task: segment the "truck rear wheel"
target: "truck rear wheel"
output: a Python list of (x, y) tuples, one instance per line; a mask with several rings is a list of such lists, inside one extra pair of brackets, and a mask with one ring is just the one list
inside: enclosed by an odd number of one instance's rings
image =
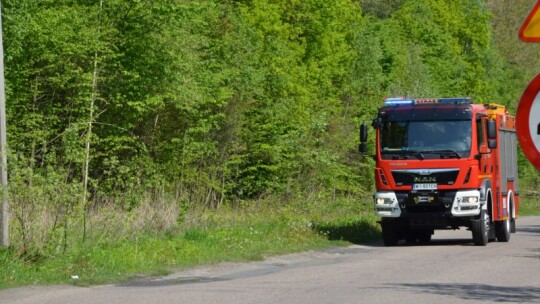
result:
[(471, 226), (473, 241), (475, 245), (480, 246), (486, 246), (488, 242), (489, 226), (490, 219), (485, 210), (481, 210), (479, 219), (473, 220)]
[(510, 206), (510, 208), (511, 206), (509, 215), (510, 221), (510, 232), (512, 233), (516, 233), (516, 220), (514, 216), (514, 207), (515, 209), (513, 202), (514, 201), (512, 198), (512, 203)]
[(500, 242), (507, 242), (510, 240), (511, 226), (511, 220), (509, 216), (506, 220), (502, 221), (496, 222), (495, 227), (495, 231), (497, 240)]
[(389, 221), (382, 221), (381, 224), (383, 241), (385, 246), (396, 246), (399, 240), (398, 235), (397, 237), (396, 227), (394, 223)]

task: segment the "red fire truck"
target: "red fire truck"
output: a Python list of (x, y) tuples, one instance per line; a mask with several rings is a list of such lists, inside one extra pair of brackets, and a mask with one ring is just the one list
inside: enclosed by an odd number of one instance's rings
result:
[[(484, 246), (490, 241), (509, 242), (511, 232), (515, 232), (515, 221), (518, 216), (519, 204), (515, 118), (507, 113), (505, 107), (497, 104), (480, 105), (471, 103), (469, 98), (414, 99), (409, 98), (388, 98), (371, 125), (376, 129), (375, 177), (376, 191), (374, 197), (376, 214), (381, 217), (381, 225), (384, 244), (388, 246), (396, 245), (401, 240), (411, 243), (430, 241), (435, 229), (459, 229), (465, 227), (471, 230), (474, 244)], [(366, 152), (367, 126), (361, 125), (361, 151)]]

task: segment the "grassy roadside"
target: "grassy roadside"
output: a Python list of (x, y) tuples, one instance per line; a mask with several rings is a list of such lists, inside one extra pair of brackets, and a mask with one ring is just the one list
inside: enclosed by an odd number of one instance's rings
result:
[[(323, 202), (300, 203), (277, 207), (263, 204), (240, 208), (230, 209), (225, 208), (215, 211), (204, 210), (192, 211), (186, 225), (180, 227), (176, 233), (160, 234), (142, 234), (108, 242), (77, 244), (64, 254), (52, 254), (45, 256), (26, 256), (14, 250), (0, 250), (0, 289), (30, 285), (66, 284), (87, 285), (126, 281), (138, 275), (165, 275), (176, 269), (228, 261), (252, 261), (261, 260), (266, 256), (359, 243), (379, 238), (380, 234), (370, 200), (366, 198), (360, 201), (350, 199), (331, 202)], [(521, 201), (521, 216), (540, 215), (540, 200), (536, 197), (524, 196)]]
[(228, 261), (249, 261), (260, 260), (267, 256), (337, 246), (374, 239), (379, 237), (376, 219), (373, 215), (370, 202), (361, 203), (353, 200), (343, 200), (330, 203), (318, 203), (289, 205), (276, 208), (257, 206), (233, 209), (223, 208), (217, 211), (194, 211), (190, 216), (192, 222), (175, 233), (165, 235), (147, 234), (138, 235), (118, 242), (95, 244), (89, 242), (75, 246), (63, 254), (53, 254), (46, 256), (24, 256), (13, 250), (0, 250), (0, 288), (6, 288), (29, 285), (67, 284), (86, 285), (125, 281), (137, 275), (164, 275), (176, 269)]
[(520, 198), (520, 216), (527, 216), (540, 215), (540, 196), (538, 195), (522, 195)]

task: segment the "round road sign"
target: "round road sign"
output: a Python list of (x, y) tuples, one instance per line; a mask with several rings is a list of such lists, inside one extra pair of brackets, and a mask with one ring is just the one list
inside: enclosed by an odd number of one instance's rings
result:
[(525, 154), (531, 163), (540, 171), (540, 74), (538, 74), (530, 83), (525, 90), (519, 103), (516, 115), (516, 126), (518, 138), (521, 146)]

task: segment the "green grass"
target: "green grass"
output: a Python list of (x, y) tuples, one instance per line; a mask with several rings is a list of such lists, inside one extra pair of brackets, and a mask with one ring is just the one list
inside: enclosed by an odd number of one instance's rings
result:
[(529, 195), (525, 196), (521, 196), (520, 199), (520, 216), (525, 216), (540, 215), (540, 196), (538, 195)]
[[(155, 276), (164, 275), (178, 269), (204, 264), (210, 264), (228, 261), (256, 261), (268, 256), (343, 245), (370, 240), (379, 237), (376, 219), (372, 214), (370, 204), (361, 204), (357, 201), (344, 200), (331, 203), (319, 203), (288, 205), (284, 207), (274, 208), (257, 206), (238, 209), (221, 209), (217, 211), (202, 211), (191, 214), (191, 224), (179, 228), (177, 232), (164, 235), (147, 233), (128, 238), (119, 238), (121, 241), (95, 243), (89, 242), (77, 244), (62, 254), (37, 255), (33, 256), (13, 250), (0, 250), (0, 288), (5, 288), (29, 285), (67, 284), (88, 285), (127, 281), (136, 276)], [(79, 279), (71, 279), (75, 275)]]

